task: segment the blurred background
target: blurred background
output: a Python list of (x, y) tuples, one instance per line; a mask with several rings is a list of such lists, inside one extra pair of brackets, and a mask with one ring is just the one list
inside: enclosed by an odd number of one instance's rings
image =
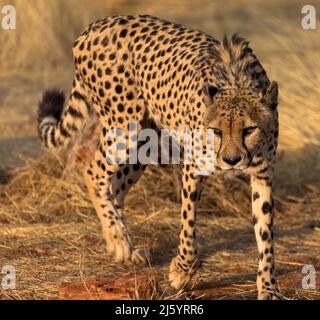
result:
[[(43, 90), (49, 86), (60, 87), (68, 91), (73, 77), (73, 64), (71, 56), (72, 43), (90, 22), (115, 14), (150, 14), (205, 31), (219, 40), (226, 34), (237, 32), (248, 40), (267, 71), (270, 78), (277, 81), (280, 87), (280, 141), (275, 193), (279, 223), (279, 263), (284, 276), (287, 271), (299, 276), (299, 268), (306, 263), (317, 264), (320, 253), (319, 231), (320, 221), (320, 145), (320, 1), (307, 1), (317, 9), (318, 30), (304, 30), (301, 26), (301, 9), (306, 4), (306, 0), (161, 0), (157, 1), (131, 0), (0, 0), (0, 8), (9, 3), (16, 7), (17, 29), (8, 31), (0, 29), (0, 180), (2, 184), (0, 202), (0, 265), (9, 259), (19, 265), (24, 260), (25, 286), (16, 294), (23, 298), (38, 298), (55, 297), (57, 290), (56, 282), (63, 277), (66, 269), (73, 276), (79, 276), (79, 265), (65, 266), (56, 251), (58, 261), (47, 259), (56, 256), (52, 253), (58, 244), (66, 257), (71, 239), (65, 240), (65, 233), (76, 234), (76, 239), (83, 239), (83, 234), (94, 234), (100, 239), (99, 226), (83, 189), (73, 189), (62, 168), (46, 160), (50, 170), (46, 168), (42, 160), (43, 152), (37, 139), (36, 122), (36, 107)], [(216, 250), (204, 254), (207, 265), (207, 276), (222, 279), (221, 283), (215, 282), (213, 286), (226, 286), (226, 291), (212, 292), (211, 297), (247, 297), (241, 287), (232, 287), (235, 281), (253, 284), (255, 268), (255, 242), (250, 227), (250, 197), (248, 189), (241, 181), (226, 182), (213, 179), (205, 191), (202, 210), (207, 213), (201, 219), (207, 219), (210, 215), (210, 223), (203, 223), (202, 235), (220, 234), (220, 241), (215, 237), (209, 241)], [(161, 241), (163, 235), (153, 230), (153, 222), (156, 229), (171, 234), (173, 243), (177, 240), (177, 232), (171, 225), (178, 225), (179, 197), (169, 170), (152, 169), (146, 173), (148, 180), (143, 180), (136, 188), (136, 197), (128, 199), (128, 220), (141, 221), (147, 218), (148, 224), (142, 230), (140, 223), (133, 223), (143, 235), (139, 240), (158, 251), (156, 241), (148, 243), (150, 235)], [(99, 241), (87, 253), (95, 263), (88, 272), (100, 275), (107, 260), (97, 260), (98, 253), (103, 256), (103, 245)], [(317, 298), (320, 292), (305, 292), (285, 282), (284, 286), (292, 298)], [(234, 268), (230, 283), (223, 278), (224, 267), (234, 259), (239, 262)], [(32, 289), (35, 281), (29, 270), (37, 271), (35, 264), (42, 270), (37, 285), (40, 291)], [(171, 254), (167, 251), (167, 260), (155, 262), (156, 268), (164, 268)], [(163, 216), (163, 229), (159, 228), (159, 205)], [(47, 188), (51, 190), (50, 196), (39, 192)], [(52, 238), (51, 227), (61, 238)], [(61, 189), (66, 188), (69, 197), (61, 195)], [(226, 190), (232, 194), (231, 199), (225, 199)], [(50, 178), (52, 167), (57, 176)], [(24, 248), (26, 239), (30, 240), (28, 248)], [(60, 270), (50, 270), (61, 263)], [(76, 240), (73, 244), (81, 251), (79, 244)], [(248, 247), (253, 253), (248, 259)], [(241, 226), (241, 234), (234, 229)], [(170, 212), (176, 212), (175, 217), (169, 216)], [(248, 276), (246, 267), (253, 271)], [(161, 180), (155, 179), (155, 175), (161, 175)], [(151, 191), (157, 188), (157, 196)], [(44, 252), (34, 249), (40, 246)], [(60, 206), (53, 208), (52, 202)], [(224, 230), (235, 230), (229, 234)]]
[[(249, 39), (253, 48), (263, 63), (271, 78), (279, 81), (281, 92), (281, 120), (282, 126), (280, 144), (286, 148), (303, 148), (305, 144), (319, 145), (319, 127), (317, 122), (319, 94), (319, 53), (320, 49), (319, 30), (304, 30), (301, 26), (301, 10), (306, 1), (272, 0), (268, 1), (258, 0), (254, 1), (246, 0), (227, 1), (191, 0), (154, 1), (140, 0), (135, 1), (125, 0), (79, 0), (50, 0), (46, 1), (38, 0), (13, 0), (9, 3), (15, 6), (17, 14), (17, 30), (7, 31), (1, 30), (0, 35), (1, 44), (0, 61), (1, 89), (0, 96), (2, 104), (10, 102), (12, 97), (20, 96), (22, 90), (27, 90), (23, 93), (26, 115), (30, 116), (41, 91), (49, 85), (69, 87), (73, 77), (73, 63), (71, 57), (72, 43), (87, 26), (91, 22), (109, 15), (143, 13), (155, 15), (170, 20), (182, 23), (209, 33), (219, 39), (225, 34), (237, 32)], [(7, 0), (0, 0), (0, 6), (7, 4)], [(15, 112), (22, 104), (15, 103)], [(10, 135), (10, 129), (2, 134)], [(313, 1), (316, 8), (319, 1)]]

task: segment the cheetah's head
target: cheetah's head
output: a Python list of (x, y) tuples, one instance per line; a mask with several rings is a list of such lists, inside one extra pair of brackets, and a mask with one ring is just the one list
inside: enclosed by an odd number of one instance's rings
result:
[(204, 101), (207, 107), (204, 117), (204, 123), (206, 127), (214, 129), (214, 134), (215, 164), (219, 169), (232, 171), (241, 170), (245, 170), (249, 167), (254, 156), (262, 152), (270, 137), (270, 132), (274, 129), (275, 123), (276, 109), (278, 102), (278, 86), (276, 82), (272, 82), (264, 94), (258, 94), (248, 89), (237, 90), (231, 89), (220, 90), (213, 87), (206, 87), (204, 90)]

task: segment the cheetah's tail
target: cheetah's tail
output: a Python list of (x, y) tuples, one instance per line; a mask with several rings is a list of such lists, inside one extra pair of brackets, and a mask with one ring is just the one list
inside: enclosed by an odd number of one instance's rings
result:
[(82, 129), (90, 113), (90, 105), (87, 96), (74, 88), (70, 97), (68, 104), (64, 107), (65, 97), (64, 93), (60, 90), (52, 89), (45, 91), (38, 107), (38, 130), (40, 138), (45, 147), (52, 151), (57, 152), (68, 145)]

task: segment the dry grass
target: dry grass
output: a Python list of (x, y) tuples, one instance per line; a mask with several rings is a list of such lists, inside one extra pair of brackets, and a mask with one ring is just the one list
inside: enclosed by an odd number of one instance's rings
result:
[[(320, 299), (320, 283), (317, 291), (301, 290), (301, 267), (306, 264), (312, 264), (320, 271), (320, 172), (319, 85), (320, 81), (319, 42), (319, 31), (303, 31), (300, 26), (300, 10), (305, 1), (225, 1), (223, 6), (213, 0), (181, 1), (79, 1), (71, 0), (66, 1), (16, 0), (18, 31), (0, 33), (1, 43), (5, 43), (5, 49), (0, 52), (1, 65), (0, 112), (0, 164), (4, 167), (0, 172), (0, 266), (10, 264), (16, 266), (18, 286), (16, 291), (0, 291), (0, 299), (56, 299), (59, 283), (63, 281), (122, 274), (132, 268), (114, 265), (106, 255), (98, 220), (92, 208), (80, 174), (81, 168), (71, 171), (65, 168), (63, 160), (42, 153), (36, 138), (35, 121), (36, 103), (44, 87), (53, 84), (68, 87), (73, 75), (70, 51), (72, 41), (90, 21), (106, 15), (121, 13), (148, 13), (184, 23), (208, 32), (220, 38), (224, 32), (231, 33), (237, 31), (247, 37), (273, 79), (279, 82), (281, 91), (280, 118), (281, 125), (279, 159), (276, 178), (276, 261), (282, 292), (286, 297), (296, 299)], [(199, 282), (192, 291), (194, 295), (220, 299), (251, 299), (256, 297), (254, 280), (257, 267), (255, 238), (250, 223), (250, 192), (245, 179), (222, 180), (212, 176), (205, 188), (200, 207), (198, 228), (200, 251), (204, 260)], [(151, 266), (142, 270), (152, 275), (153, 271), (160, 275), (156, 297), (167, 298), (186, 297), (169, 290), (166, 280), (167, 265), (177, 249), (179, 223), (179, 185), (176, 168), (150, 167), (128, 196), (126, 211), (127, 221), (136, 244), (149, 247), (152, 254)]]
[[(2, 228), (0, 245), (2, 254), (1, 263), (11, 264), (17, 267), (19, 277), (18, 288), (15, 292), (2, 292), (3, 298), (42, 299), (56, 298), (59, 282), (91, 277), (104, 278), (123, 274), (131, 269), (111, 263), (106, 255), (104, 243), (100, 234), (100, 225), (89, 200), (82, 180), (77, 172), (66, 169), (60, 159), (45, 156), (36, 160), (31, 160), (25, 168), (11, 172), (10, 182), (2, 187), (0, 202), (0, 221)], [(212, 177), (205, 188), (200, 208), (198, 221), (200, 250), (204, 261), (200, 276), (201, 281), (191, 292), (197, 296), (205, 294), (207, 298), (253, 298), (255, 294), (256, 248), (250, 221), (250, 195), (248, 185), (243, 179), (222, 180)], [(151, 266), (141, 271), (160, 274), (158, 291), (156, 297), (168, 298), (177, 296), (167, 287), (166, 276), (167, 266), (174, 253), (178, 238), (179, 218), (179, 185), (175, 168), (164, 168), (150, 167), (140, 181), (128, 195), (126, 217), (136, 244), (149, 248), (152, 254)], [(277, 221), (276, 225), (277, 263), (284, 294), (290, 297), (318, 298), (320, 293), (304, 291), (298, 287), (293, 288), (287, 287), (287, 282), (294, 278), (295, 284), (299, 285), (299, 270), (306, 264), (312, 264), (319, 268), (320, 262), (316, 254), (320, 249), (318, 240), (320, 229), (318, 208), (320, 204), (320, 187), (305, 185), (304, 196), (290, 195), (280, 198), (276, 195)]]

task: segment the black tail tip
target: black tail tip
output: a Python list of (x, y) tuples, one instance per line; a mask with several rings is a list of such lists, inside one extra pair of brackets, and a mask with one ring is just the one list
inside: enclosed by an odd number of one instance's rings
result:
[(58, 120), (60, 119), (62, 111), (64, 106), (65, 98), (63, 91), (56, 89), (49, 89), (44, 92), (42, 99), (39, 103), (38, 112), (38, 122), (40, 123), (44, 118), (48, 117), (52, 117)]

